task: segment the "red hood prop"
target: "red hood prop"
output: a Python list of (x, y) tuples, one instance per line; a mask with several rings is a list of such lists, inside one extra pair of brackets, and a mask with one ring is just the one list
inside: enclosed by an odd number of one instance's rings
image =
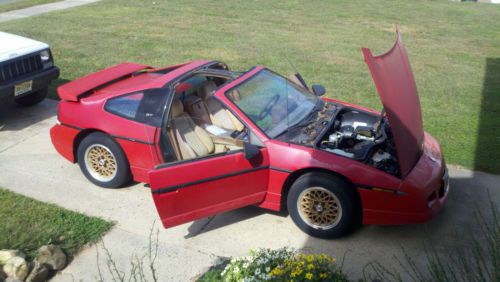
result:
[(364, 56), (385, 110), (393, 135), (401, 171), (403, 177), (407, 175), (418, 161), (421, 153), (421, 147), (424, 135), (420, 105), (416, 84), (414, 78), (408, 58), (398, 30), (397, 31), (397, 37), (393, 47), (387, 53), (377, 56), (373, 56), (370, 50), (366, 48), (362, 49)]

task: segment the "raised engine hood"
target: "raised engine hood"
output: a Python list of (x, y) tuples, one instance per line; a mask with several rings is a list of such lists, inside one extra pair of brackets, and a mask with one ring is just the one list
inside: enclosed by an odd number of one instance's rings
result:
[(386, 112), (387, 117), (389, 121), (395, 143), (402, 176), (406, 176), (414, 166), (420, 157), (421, 149), (420, 149), (424, 136), (420, 103), (414, 77), (407, 55), (398, 30), (396, 41), (391, 49), (383, 55), (373, 56), (370, 50), (366, 48), (362, 49), (365, 59)]

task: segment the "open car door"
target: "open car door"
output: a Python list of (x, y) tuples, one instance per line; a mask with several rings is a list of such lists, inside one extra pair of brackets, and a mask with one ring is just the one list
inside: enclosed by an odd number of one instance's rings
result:
[(268, 153), (266, 148), (261, 148), (254, 158), (247, 159), (243, 150), (231, 151), (205, 157), (166, 164), (149, 172), (149, 181), (154, 201), (160, 217), (165, 228), (171, 227), (238, 208), (263, 202), (267, 191), (269, 169)]

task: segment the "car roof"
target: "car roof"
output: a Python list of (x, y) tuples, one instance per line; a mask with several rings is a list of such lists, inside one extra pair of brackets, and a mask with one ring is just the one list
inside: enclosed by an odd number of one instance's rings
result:
[[(100, 88), (90, 95), (86, 97), (81, 98), (81, 100), (88, 101), (92, 101), (110, 98), (129, 93), (155, 88), (161, 88), (178, 77), (197, 69), (202, 66), (212, 62), (207, 60), (200, 60), (196, 61), (193, 61), (183, 64), (165, 68), (151, 69), (107, 85)], [(173, 67), (173, 70), (169, 71), (167, 70)]]

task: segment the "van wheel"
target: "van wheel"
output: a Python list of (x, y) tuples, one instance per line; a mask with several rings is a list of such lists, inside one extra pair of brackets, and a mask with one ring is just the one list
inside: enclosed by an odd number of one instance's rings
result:
[(131, 176), (129, 164), (121, 148), (112, 138), (105, 134), (100, 132), (96, 132), (89, 135), (83, 139), (78, 148), (78, 161), (80, 168), (85, 176), (93, 183), (99, 186), (107, 188), (118, 188), (123, 186), (131, 181)]
[(48, 87), (46, 87), (19, 98), (15, 98), (15, 102), (20, 105), (23, 106), (31, 106), (39, 103), (46, 98), (48, 91)]
[(322, 238), (337, 238), (345, 235), (354, 229), (359, 222), (358, 218), (361, 208), (359, 198), (349, 183), (342, 179), (325, 173), (317, 172), (303, 174), (293, 183), (288, 194), (287, 202), (288, 210), (295, 224), (304, 232), (312, 236)]

